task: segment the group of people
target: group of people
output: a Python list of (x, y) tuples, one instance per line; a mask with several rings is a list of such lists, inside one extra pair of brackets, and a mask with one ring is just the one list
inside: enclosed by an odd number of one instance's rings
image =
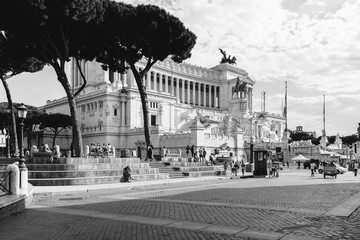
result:
[(245, 165), (244, 161), (241, 161), (241, 163), (238, 160), (228, 163), (228, 161), (224, 161), (223, 165), (224, 171), (224, 175), (228, 174), (227, 173), (228, 167), (230, 166), (231, 171), (231, 175), (237, 176), (239, 170), (241, 167), (242, 176), (244, 176), (245, 172), (246, 165)]
[(193, 145), (190, 147), (188, 144), (186, 148), (186, 154), (188, 158), (190, 153), (191, 153), (191, 157), (193, 158), (196, 163), (198, 161), (203, 162), (201, 161), (205, 162), (207, 161), (206, 157), (207, 153), (205, 149), (206, 148), (197, 148)]
[(93, 142), (92, 144), (91, 142), (89, 152), (90, 150), (90, 155), (103, 156), (108, 156), (111, 152), (112, 154), (112, 147), (109, 142), (107, 145), (104, 142), (102, 146), (98, 142), (96, 146)]

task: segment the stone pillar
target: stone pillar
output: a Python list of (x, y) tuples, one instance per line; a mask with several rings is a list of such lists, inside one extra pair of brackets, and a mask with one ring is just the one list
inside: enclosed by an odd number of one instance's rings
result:
[(120, 127), (125, 127), (126, 125), (126, 94), (121, 94), (120, 99), (121, 116)]
[(181, 92), (182, 92), (181, 98), (181, 102), (184, 103), (185, 103), (185, 97), (184, 99), (185, 95), (185, 88), (184, 87), (185, 83), (184, 85), (185, 82), (182, 78), (182, 88)]
[(21, 168), (19, 169), (20, 179), (20, 194), (27, 194), (28, 192), (28, 169), (26, 168)]
[(173, 82), (174, 80), (172, 76), (170, 76), (170, 91), (169, 91), (172, 96), (174, 95), (174, 86)]
[(206, 107), (206, 84), (204, 84), (203, 87), (203, 106)]
[(20, 194), (20, 175), (18, 166), (15, 164), (8, 164), (5, 171), (10, 172), (10, 177), (5, 179), (5, 187), (10, 191), (12, 195), (15, 195)]
[(195, 123), (191, 126), (190, 125), (191, 135), (191, 143), (188, 145), (194, 145), (197, 147), (204, 147), (205, 143), (204, 142), (204, 128), (203, 124), (201, 124), (199, 119), (197, 118)]
[(199, 82), (198, 87), (198, 106), (201, 106), (201, 85)]
[(84, 157), (87, 157), (85, 158), (89, 157), (90, 149), (88, 145), (86, 145), (85, 148), (84, 153)]
[(179, 80), (180, 79), (176, 78), (176, 101), (179, 102), (180, 101), (179, 94)]
[(190, 104), (190, 99), (191, 101), (190, 94), (190, 81), (187, 81), (187, 104)]
[(163, 92), (163, 77), (164, 75), (163, 74), (159, 74), (159, 92)]
[(169, 93), (169, 90), (168, 87), (169, 89), (168, 84), (168, 76), (165, 75), (165, 88), (164, 92)]
[(212, 97), (213, 97), (212, 92), (212, 85), (209, 85), (209, 107), (212, 107), (213, 100)]
[(193, 82), (193, 105), (196, 105), (196, 93), (195, 95), (196, 91), (196, 82)]
[(154, 71), (154, 91), (158, 92), (156, 91), (158, 91), (157, 84), (157, 75)]
[(113, 145), (111, 148), (111, 150), (113, 154), (112, 156), (115, 158), (116, 157), (116, 153), (115, 155), (116, 151), (115, 153), (116, 149)]
[(243, 139), (244, 131), (239, 128), (236, 128), (230, 132), (231, 135), (234, 139), (234, 154), (237, 158), (238, 161), (241, 161), (244, 153), (244, 141)]

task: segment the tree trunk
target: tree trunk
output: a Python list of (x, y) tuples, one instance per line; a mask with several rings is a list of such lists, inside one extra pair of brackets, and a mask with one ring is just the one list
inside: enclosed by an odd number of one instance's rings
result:
[(9, 106), (10, 110), (11, 108), (11, 112), (10, 114), (11, 118), (10, 122), (11, 124), (9, 134), (10, 134), (11, 144), (13, 146), (12, 151), (13, 155), (11, 156), (18, 156), (19, 152), (18, 144), (17, 131), (15, 114), (13, 111), (13, 104), (10, 92), (10, 90), (6, 81), (4, 77), (1, 77), (2, 82), (6, 93)]
[(145, 72), (144, 72), (140, 75), (133, 64), (130, 64), (130, 67), (134, 75), (138, 88), (141, 100), (142, 106), (143, 115), (144, 123), (144, 131), (146, 146), (151, 146), (150, 132), (149, 127), (149, 115), (148, 100), (147, 95), (146, 88), (143, 81), (143, 76), (147, 73)]
[(72, 125), (72, 141), (73, 149), (74, 153), (71, 154), (76, 157), (81, 157), (83, 152), (82, 145), (82, 139), (79, 122), (78, 123), (76, 112), (76, 103), (74, 95), (72, 91), (66, 75), (64, 69), (56, 69), (58, 80), (62, 85), (66, 93), (68, 100)]
[(57, 129), (55, 129), (54, 134), (52, 146), (52, 149), (54, 149), (55, 143), (55, 141), (57, 137), (58, 133)]

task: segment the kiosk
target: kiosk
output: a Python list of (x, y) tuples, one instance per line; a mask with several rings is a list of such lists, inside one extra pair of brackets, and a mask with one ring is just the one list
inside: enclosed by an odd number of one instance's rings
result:
[(269, 151), (266, 149), (254, 149), (254, 163), (255, 167), (253, 175), (256, 176), (264, 176), (264, 178), (267, 174), (267, 161), (269, 157)]

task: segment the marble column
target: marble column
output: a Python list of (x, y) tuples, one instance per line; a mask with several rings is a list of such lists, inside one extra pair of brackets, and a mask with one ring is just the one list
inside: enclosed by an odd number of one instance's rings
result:
[(180, 99), (179, 96), (179, 80), (180, 79), (176, 78), (176, 99), (178, 103)]
[(159, 86), (160, 84), (159, 88), (159, 92), (163, 92), (163, 77), (164, 75), (163, 74), (159, 74)]
[(201, 106), (201, 85), (202, 84), (198, 83), (198, 106)]
[(165, 92), (168, 93), (169, 93), (169, 89), (168, 80), (169, 80), (167, 75), (165, 75)]
[(196, 83), (197, 82), (193, 81), (193, 95), (192, 93), (193, 97), (193, 103), (191, 104), (196, 105)]
[(203, 93), (204, 95), (203, 94), (204, 107), (206, 107), (206, 84), (204, 84), (204, 89)]
[(212, 95), (213, 97), (212, 92), (212, 85), (209, 85), (209, 107), (212, 107), (213, 102)]
[(173, 83), (174, 80), (172, 76), (169, 77), (170, 81), (170, 87), (169, 85), (170, 89), (169, 93), (173, 96), (174, 94), (174, 81)]
[(184, 87), (185, 83), (184, 85), (185, 81), (183, 79), (181, 80), (182, 84), (182, 88), (181, 92), (182, 92), (181, 98), (181, 102), (184, 103), (185, 103), (185, 88)]
[(186, 81), (187, 83), (187, 104), (190, 104), (190, 81)]
[(154, 72), (154, 91), (158, 92), (156, 91), (158, 91), (157, 84), (157, 76), (158, 74)]

